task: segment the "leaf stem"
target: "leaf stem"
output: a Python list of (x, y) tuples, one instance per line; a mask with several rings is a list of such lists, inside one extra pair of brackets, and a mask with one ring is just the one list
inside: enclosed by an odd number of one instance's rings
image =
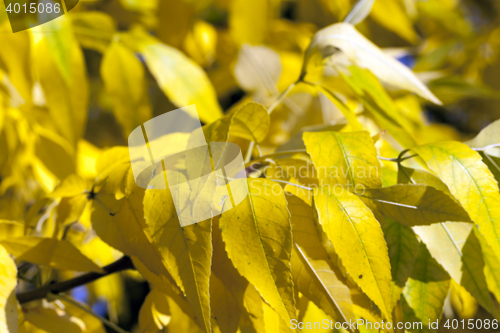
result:
[(74, 288), (94, 281), (114, 273), (134, 268), (132, 261), (128, 256), (125, 256), (120, 259), (103, 268), (106, 273), (97, 273), (93, 272), (85, 274), (69, 280), (47, 285), (33, 290), (17, 294), (17, 299), (21, 304), (40, 299), (46, 298), (49, 293), (57, 294), (60, 293), (65, 292)]

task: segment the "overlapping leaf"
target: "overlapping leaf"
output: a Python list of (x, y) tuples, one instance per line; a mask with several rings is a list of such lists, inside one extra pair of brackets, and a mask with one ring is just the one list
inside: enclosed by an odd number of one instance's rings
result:
[(373, 189), (366, 189), (362, 196), (370, 199), (375, 203), (380, 213), (408, 226), (421, 225), (428, 225), (434, 223), (450, 221), (457, 221), (470, 222), (469, 216), (461, 206), (446, 194), (432, 187), (421, 185), (393, 185), (395, 186)]
[[(211, 332), (210, 316), (209, 287), (210, 271), (212, 255), (211, 231), (212, 225), (210, 220), (182, 227), (179, 221), (171, 195), (170, 190), (160, 190), (152, 189), (147, 191), (144, 197), (144, 213), (147, 226), (154, 244), (159, 250), (168, 270), (177, 284), (184, 292), (195, 313), (196, 321), (205, 332)], [(164, 174), (156, 176), (163, 179)]]
[(348, 273), (374, 303), (379, 307), (385, 318), (391, 321), (392, 315), (391, 288), (391, 269), (387, 246), (379, 223), (371, 212), (357, 196), (347, 191), (343, 191), (340, 195), (330, 192), (328, 186), (323, 186), (315, 196), (315, 201), (320, 223), (334, 247)]
[(377, 158), (377, 154), (373, 141), (368, 132), (359, 132), (341, 133), (333, 132), (306, 132), (303, 137), (307, 151), (311, 157), (318, 174), (318, 178), (323, 184), (347, 186), (352, 191), (381, 186), (381, 179), (380, 164)]
[(226, 250), (229, 257), (240, 274), (248, 280), (286, 323), (296, 317), (292, 277), (290, 263), (292, 248), (292, 237), (289, 213), (287, 209), (287, 203), (279, 184), (263, 179), (255, 179), (248, 182), (249, 190), (249, 196), (236, 207), (222, 214), (220, 224), (223, 239), (226, 245)]
[(500, 197), (498, 185), (491, 172), (482, 161), (480, 155), (461, 143), (450, 141), (420, 146), (412, 149), (423, 158), (429, 167), (448, 187), (453, 196), (457, 199), (481, 232), (497, 257), (500, 258), (500, 208), (498, 204)]
[(472, 230), (473, 224), (448, 222), (446, 223), (441, 223), (430, 226), (415, 227), (414, 229), (417, 234), (427, 246), (430, 253), (446, 270), (455, 281), (461, 285), (487, 310), (496, 317), (499, 316), (494, 303), (489, 293), (484, 272), (485, 268), (485, 263), (479, 241)]

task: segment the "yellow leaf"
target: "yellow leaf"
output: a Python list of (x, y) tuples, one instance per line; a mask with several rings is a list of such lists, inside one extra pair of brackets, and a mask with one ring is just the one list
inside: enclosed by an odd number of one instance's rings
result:
[(444, 303), (449, 291), (450, 279), (449, 275), (443, 269), (432, 257), (426, 248), (425, 244), (421, 243), (419, 249), (418, 254), (411, 277), (407, 282), (403, 292), (402, 305), (403, 309), (404, 321), (414, 323), (421, 322), (424, 331), (429, 331), (429, 324), (441, 319)]
[(96, 169), (98, 177), (96, 190), (102, 189), (109, 193), (114, 193), (116, 198), (117, 199), (121, 199), (130, 192), (128, 181), (131, 176), (133, 181), (133, 177), (130, 160), (128, 149), (125, 147), (114, 147), (102, 153), (98, 159), (96, 165)]
[(265, 332), (264, 321), (264, 315), (263, 302), (261, 297), (259, 293), (252, 284), (248, 284), (244, 294), (244, 312), (241, 319), (240, 326), (240, 330), (243, 332), (249, 331), (250, 332)]
[(403, 224), (408, 226), (423, 225), (429, 225), (434, 223), (450, 221), (465, 222), (471, 222), (467, 212), (456, 202), (446, 194), (432, 187), (423, 185), (399, 185), (374, 189), (367, 189), (360, 195), (373, 201), (382, 215), (394, 219)]
[(73, 304), (69, 303), (65, 301), (61, 301), (64, 305), (65, 311), (74, 318), (78, 318), (84, 326), (84, 333), (106, 333), (106, 329), (104, 327), (102, 321), (97, 318), (81, 308), (78, 307)]
[(90, 190), (91, 186), (90, 182), (83, 179), (77, 175), (71, 175), (63, 180), (54, 190), (50, 195), (50, 197), (55, 198), (61, 198), (59, 197), (65, 198), (77, 196), (83, 194), (85, 190)]
[(161, 292), (155, 289), (152, 289), (147, 296), (141, 307), (139, 314), (139, 331), (142, 333), (155, 333), (167, 326), (170, 321), (170, 310), (167, 296)]
[(202, 121), (208, 123), (215, 121), (222, 116), (222, 111), (218, 103), (215, 90), (204, 71), (195, 62), (188, 58), (180, 51), (164, 44), (153, 37), (138, 32), (130, 36), (124, 36), (128, 43), (132, 45), (135, 50), (142, 54), (148, 67), (163, 91), (172, 102), (179, 107), (184, 107), (194, 104)]
[(114, 40), (104, 54), (101, 66), (101, 74), (107, 90), (113, 100), (115, 117), (122, 126), (125, 138), (138, 126), (152, 118), (152, 114), (147, 95), (147, 90), (144, 69), (142, 64), (136, 57), (132, 51), (122, 44), (119, 40)]
[[(217, 302), (223, 302), (223, 306), (220, 307), (211, 301), (213, 312), (219, 327), (222, 333), (237, 331), (233, 327), (238, 327), (243, 310), (243, 300), (245, 291), (249, 283), (237, 272), (227, 255), (219, 228), (219, 218), (217, 215), (212, 219), (213, 223), (213, 231), (212, 238), (213, 250), (211, 288), (213, 288), (212, 283), (216, 277), (220, 282), (218, 289), (222, 292), (228, 300), (227, 302), (217, 296), (211, 291), (211, 298), (218, 297)], [(226, 308), (225, 304), (233, 301), (230, 311), (231, 315), (222, 314), (218, 313)]]
[(193, 317), (187, 314), (169, 297), (168, 302), (171, 316), (171, 320), (168, 326), (168, 332), (197, 333), (203, 332), (195, 322), (193, 319)]
[(497, 183), (487, 166), (483, 163), (479, 154), (473, 151), (465, 145), (457, 142), (448, 141), (420, 146), (412, 149), (424, 159), (428, 166), (448, 187), (453, 196), (459, 201), (481, 232), (497, 257), (500, 258), (500, 205), (500, 195)]
[(54, 176), (61, 180), (62, 180), (74, 173), (76, 169), (75, 160), (75, 155), (74, 150), (68, 142), (63, 138), (53, 133), (42, 129), (38, 129), (37, 132), (38, 135), (36, 140), (35, 151), (36, 156)]
[(342, 322), (355, 321), (356, 319), (353, 310), (353, 306), (348, 286), (339, 269), (330, 262), (328, 255), (324, 248), (318, 246), (321, 242), (313, 217), (312, 207), (307, 204), (300, 199), (294, 196), (287, 196), (288, 206), (291, 216), (292, 227), (295, 244), (292, 256), (292, 272), (294, 279), (294, 283), (299, 291), (329, 315), (337, 321)]
[(83, 134), (87, 119), (88, 87), (85, 64), (82, 51), (74, 38), (72, 30), (67, 19), (64, 16), (46, 23), (43, 29), (36, 27), (31, 30), (34, 41), (33, 57), (41, 84), (51, 116), (59, 132), (74, 146)]
[(267, 36), (269, 28), (271, 16), (271, 1), (267, 0), (256, 0), (251, 2), (243, 0), (235, 0), (231, 2), (230, 10), (229, 23), (231, 35), (234, 40), (241, 44), (245, 43), (254, 44), (262, 44)]
[(6, 250), (0, 245), (0, 278), (2, 282), (0, 285), (0, 332), (17, 332), (18, 326), (17, 303), (15, 294), (15, 290), (17, 283), (17, 268), (14, 262), (10, 257)]
[(261, 295), (277, 312), (286, 323), (296, 317), (295, 312), (292, 276), (290, 266), (290, 260), (292, 248), (292, 237), (289, 213), (287, 209), (287, 204), (282, 189), (278, 184), (266, 179), (254, 179), (248, 181), (249, 191), (249, 196), (234, 208), (222, 214), (220, 221), (222, 235), (228, 255), (239, 273), (255, 286)]
[(212, 275), (210, 279), (210, 302), (215, 320), (217, 323), (221, 333), (227, 333), (236, 332), (238, 328), (242, 311), (242, 306), (223, 282), (216, 276)]
[(310, 58), (318, 52), (321, 52), (323, 57), (327, 57), (333, 54), (339, 48), (352, 63), (360, 67), (368, 69), (382, 81), (395, 87), (411, 91), (437, 104), (442, 104), (419, 79), (414, 75), (412, 71), (395, 59), (385, 54), (374, 44), (356, 30), (351, 24), (345, 23), (336, 23), (317, 32), (313, 38), (306, 53), (302, 72), (305, 74), (306, 67)]
[(27, 321), (36, 327), (47, 332), (57, 332), (78, 333), (82, 333), (86, 332), (84, 323), (78, 318), (72, 316), (58, 308), (52, 308), (36, 307), (24, 311), (24, 316)]
[(499, 314), (489, 293), (484, 272), (485, 268), (485, 262), (483, 258), (481, 246), (474, 232), (472, 232), (473, 225), (465, 223), (449, 222), (427, 226), (415, 227), (414, 231), (426, 245), (431, 254), (443, 267), (450, 275), (454, 281), (463, 286), (478, 301), (480, 305), (497, 318), (499, 318)]
[(266, 332), (287, 333), (295, 332), (297, 331), (291, 328), (290, 322), (286, 322), (279, 316), (277, 312), (272, 309), (266, 302), (262, 302), (263, 311), (264, 315), (264, 324)]
[[(196, 320), (205, 332), (211, 332), (210, 318), (209, 287), (210, 270), (212, 254), (211, 233), (212, 224), (210, 219), (199, 223), (181, 227), (169, 189), (152, 189), (147, 191), (144, 197), (144, 214), (153, 242), (160, 252), (168, 270), (177, 284), (184, 292), (195, 313)], [(163, 178), (163, 174), (156, 176)]]
[(380, 164), (377, 158), (377, 153), (373, 141), (368, 132), (357, 132), (341, 133), (333, 132), (306, 132), (303, 137), (307, 150), (313, 161), (320, 181), (320, 185), (328, 184), (334, 188), (337, 184), (342, 186), (346, 186), (352, 191), (362, 191), (365, 187), (369, 188), (381, 186), (381, 179)]
[(478, 309), (478, 305), (477, 302), (467, 290), (454, 281), (452, 280), (450, 288), (450, 299), (452, 304), (454, 308), (462, 319), (473, 319)]
[(116, 24), (111, 16), (103, 12), (97, 11), (91, 11), (79, 12), (71, 11), (67, 16), (71, 21), (74, 32), (75, 30), (75, 35), (78, 41), (83, 47), (95, 50), (99, 52), (104, 53), (109, 45), (109, 41), (102, 37), (107, 37), (112, 38), (116, 31)]
[(387, 247), (380, 224), (375, 218), (373, 214), (357, 196), (345, 190), (339, 195), (330, 192), (327, 186), (323, 186), (314, 197), (319, 217), (319, 221), (328, 237), (331, 241), (344, 266), (353, 279), (379, 308), (387, 320), (391, 320), (392, 316), (391, 287), (391, 270)]
[(371, 17), (382, 26), (394, 32), (411, 43), (416, 43), (419, 38), (413, 27), (413, 25), (404, 9), (403, 9), (399, 0), (387, 0), (383, 2), (375, 1), (371, 13)]
[(96, 178), (96, 170), (95, 166), (98, 158), (101, 153), (101, 149), (84, 140), (79, 140), (77, 147), (77, 172), (80, 176), (85, 178), (92, 179)]
[(19, 93), (26, 104), (29, 105), (31, 101), (33, 82), (30, 61), (30, 52), (31, 48), (29, 36), (28, 32), (22, 32), (14, 34), (1, 32), (0, 35), (0, 43), (2, 47), (0, 51), (0, 59), (4, 65), (10, 81), (15, 88)]
[(217, 31), (213, 25), (201, 20), (197, 20), (194, 24), (191, 31), (189, 32), (184, 41), (184, 48), (190, 57), (197, 61), (200, 65), (205, 66), (211, 65), (215, 59), (217, 43)]
[(84, 272), (88, 271), (102, 273), (102, 269), (89, 259), (82, 254), (76, 247), (67, 241), (33, 236), (28, 236), (24, 237), (4, 240), (0, 242), (17, 260), (26, 261), (40, 265), (48, 266), (63, 270), (71, 270)]

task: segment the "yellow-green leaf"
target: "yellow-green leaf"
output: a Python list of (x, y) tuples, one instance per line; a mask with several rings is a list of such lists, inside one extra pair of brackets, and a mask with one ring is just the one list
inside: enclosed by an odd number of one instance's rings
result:
[(373, 201), (382, 215), (394, 219), (403, 224), (408, 226), (423, 225), (429, 225), (434, 223), (450, 221), (465, 222), (471, 222), (467, 212), (456, 202), (446, 194), (432, 187), (421, 185), (393, 185), (395, 186), (373, 189), (367, 189), (360, 195)]
[(412, 149), (423, 158), (429, 167), (448, 187), (453, 196), (458, 200), (477, 226), (498, 258), (500, 258), (500, 205), (500, 195), (497, 183), (489, 169), (482, 161), (480, 155), (461, 143), (449, 141), (420, 146)]
[[(144, 198), (144, 215), (154, 244), (159, 250), (168, 270), (177, 284), (183, 291), (195, 313), (196, 321), (205, 332), (211, 332), (209, 293), (209, 284), (212, 253), (211, 235), (212, 221), (208, 220), (182, 227), (176, 212), (170, 191), (166, 189), (162, 190), (151, 189), (146, 191)], [(164, 177), (163, 173), (156, 177)]]
[(127, 38), (129, 44), (144, 57), (145, 61), (151, 72), (155, 77), (159, 85), (163, 91), (172, 102), (179, 107), (183, 107), (194, 104), (201, 120), (208, 123), (215, 121), (222, 116), (222, 111), (218, 103), (215, 90), (203, 69), (177, 49), (163, 44), (158, 40), (144, 33), (137, 32)]
[(414, 264), (418, 253), (419, 241), (411, 228), (395, 221), (389, 218), (385, 218), (381, 224), (384, 232), (384, 237), (387, 243), (391, 266), (392, 284), (392, 303), (394, 307), (397, 304), (404, 287), (413, 270)]
[(342, 186), (346, 186), (352, 191), (360, 191), (364, 188), (381, 187), (381, 179), (380, 164), (377, 158), (377, 153), (373, 141), (368, 132), (357, 132), (341, 133), (340, 132), (305, 132), (303, 138), (307, 151), (311, 157), (318, 174), (318, 178), (322, 184), (328, 184), (334, 187), (338, 184)]
[(494, 294), (497, 300), (500, 300), (500, 262), (496, 256), (493, 252), (491, 247), (489, 246), (484, 238), (475, 227), (473, 230), (480, 242), (483, 254), (485, 265), (485, 271), (484, 271), (489, 290)]
[(403, 292), (402, 303), (404, 322), (421, 323), (423, 330), (420, 332), (429, 332), (436, 331), (429, 328), (429, 323), (433, 323), (437, 320), (441, 319), (444, 303), (449, 291), (450, 281), (449, 276), (430, 254), (425, 245), (421, 243), (418, 251), (418, 255), (414, 265), (414, 268), (410, 278), (407, 282)]
[(101, 66), (101, 75), (114, 104), (114, 115), (123, 128), (125, 138), (138, 126), (152, 118), (152, 114), (147, 95), (147, 91), (144, 68), (142, 64), (136, 57), (131, 50), (126, 47), (119, 41), (113, 41), (104, 54)]
[(4, 247), (0, 246), (0, 281), (2, 281), (0, 284), (0, 332), (17, 332), (18, 327), (17, 302), (15, 294), (15, 290), (17, 283), (17, 267), (7, 252)]
[(340, 270), (331, 263), (327, 253), (323, 247), (317, 245), (322, 243), (313, 216), (312, 207), (297, 197), (290, 195), (287, 196), (288, 206), (291, 216), (291, 220), (294, 240), (295, 244), (292, 256), (292, 272), (294, 279), (294, 283), (297, 287), (299, 291), (329, 315), (337, 321), (342, 322), (355, 321), (356, 319), (350, 294), (349, 288)]
[(315, 202), (319, 217), (319, 221), (328, 237), (331, 241), (346, 270), (366, 294), (379, 308), (387, 320), (391, 320), (392, 316), (391, 287), (391, 269), (387, 245), (380, 225), (372, 213), (357, 196), (345, 190), (339, 195), (332, 193), (326, 185), (315, 194)]
[(222, 214), (220, 221), (222, 235), (228, 255), (239, 273), (255, 286), (261, 295), (276, 311), (283, 320), (288, 323), (291, 319), (296, 318), (292, 277), (290, 263), (292, 248), (292, 237), (290, 221), (290, 215), (287, 209), (287, 203), (282, 190), (278, 184), (266, 179), (254, 179), (248, 181), (249, 191), (249, 196), (236, 207)]
[(499, 314), (489, 293), (484, 272), (485, 268), (485, 262), (483, 258), (481, 246), (474, 232), (472, 232), (473, 225), (465, 223), (449, 222), (428, 226), (414, 227), (415, 232), (426, 245), (431, 254), (443, 267), (457, 283), (463, 286), (466, 290), (472, 294), (479, 304), (493, 315), (498, 318)]
[(1, 240), (0, 244), (10, 253), (15, 256), (17, 260), (30, 262), (35, 264), (53, 267), (58, 269), (67, 270), (72, 270), (84, 272), (90, 271), (94, 272), (103, 273), (102, 269), (92, 261), (81, 253), (76, 247), (67, 241), (33, 236), (27, 236), (25, 237)]

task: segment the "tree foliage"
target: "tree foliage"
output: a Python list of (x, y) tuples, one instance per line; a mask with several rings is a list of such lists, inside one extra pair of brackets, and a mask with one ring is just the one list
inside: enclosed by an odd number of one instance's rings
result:
[[(405, 328), (409, 332), (437, 330), (428, 323), (452, 318), (500, 320), (500, 152), (500, 113), (493, 111), (499, 95), (490, 76), (500, 69), (499, 1), (362, 0), (355, 1), (185, 0), (80, 2), (71, 12), (41, 26), (11, 34), (4, 3), (0, 1), (0, 332), (105, 332), (106, 328), (120, 332), (247, 332), (266, 333), (300, 331), (291, 322), (351, 323), (359, 319), (381, 324), (386, 332), (404, 332), (396, 323), (422, 323), (421, 329)], [(195, 104), (208, 141), (237, 143), (245, 156), (248, 196), (236, 207), (205, 221), (182, 227), (170, 191), (136, 185), (126, 138), (137, 126), (165, 112)], [(185, 178), (189, 156), (179, 156), (174, 168)], [(189, 134), (176, 136), (176, 150), (188, 146)], [(343, 326), (342, 331), (372, 331), (366, 326)], [(147, 286), (147, 295), (135, 295), (132, 286)], [(221, 197), (214, 196), (212, 206), (221, 205)]]

